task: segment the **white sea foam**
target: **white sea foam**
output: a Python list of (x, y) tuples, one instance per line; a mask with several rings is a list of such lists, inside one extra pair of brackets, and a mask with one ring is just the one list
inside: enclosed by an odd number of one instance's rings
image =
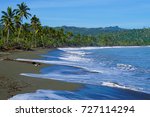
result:
[(39, 60), (25, 59), (17, 58), (19, 59), (15, 59), (19, 61), (30, 62), (35, 62), (49, 64), (57, 65), (61, 65), (73, 67), (83, 69), (90, 72), (97, 73), (103, 73), (103, 71), (102, 70), (98, 70), (93, 68), (82, 66), (77, 65), (74, 63), (66, 61), (53, 61)]
[(84, 62), (89, 61), (90, 61), (90, 59), (82, 57), (83, 56), (77, 56), (73, 55), (63, 54), (63, 56), (59, 57), (50, 56), (44, 55), (40, 55), (43, 57), (52, 58), (59, 59), (67, 61), (86, 61)]
[(56, 94), (56, 91), (48, 90), (37, 90), (36, 92), (32, 93), (21, 94), (14, 96), (8, 100), (42, 100), (46, 99), (51, 100), (67, 100), (69, 99), (63, 96), (59, 96), (61, 95)]
[(87, 53), (80, 51), (67, 51), (67, 53), (72, 54), (79, 55), (83, 56), (87, 54)]
[[(50, 79), (63, 81), (70, 82), (83, 83), (79, 81), (81, 81), (86, 79), (86, 77), (85, 79), (86, 75), (81, 75), (78, 77), (75, 75), (71, 75), (67, 74), (69, 75), (61, 74), (54, 73), (40, 74), (26, 73), (21, 73), (20, 75), (31, 77), (40, 78)], [(81, 80), (79, 79), (82, 78)], [(78, 82), (77, 80), (78, 78)]]
[[(59, 55), (54, 53), (46, 55), (44, 56), (49, 58), (46, 60), (41, 60), (21, 59), (17, 59), (15, 60), (23, 61), (36, 62), (48, 64), (53, 64), (54, 69), (52, 68), (49, 68), (53, 70), (45, 71), (44, 70), (41, 72), (47, 72), (45, 73), (37, 74), (23, 73), (19, 75), (21, 75), (33, 77), (38, 78), (44, 78), (64, 81), (67, 82), (85, 83), (86, 84), (99, 85), (100, 82), (103, 82), (102, 85), (112, 87), (120, 88), (125, 89), (134, 90), (138, 89), (140, 90), (141, 91), (145, 90), (145, 85), (141, 86), (141, 81), (142, 83), (147, 85), (147, 80), (146, 82), (140, 77), (138, 81), (137, 78), (136, 74), (139, 70), (139, 67), (134, 67), (137, 66), (134, 62), (133, 65), (129, 65), (132, 64), (130, 60), (126, 60), (124, 64), (124, 59), (120, 61), (120, 58), (114, 58), (113, 53), (113, 52), (109, 54), (110, 58), (109, 58), (105, 60), (105, 57), (109, 57), (106, 55), (110, 53), (101, 53), (100, 54), (101, 50), (92, 51), (88, 51), (94, 49), (117, 48), (138, 48), (141, 46), (117, 46), (113, 47), (91, 47), (71, 48), (58, 48), (60, 49), (55, 51), (60, 53), (59, 54)], [(62, 67), (59, 67), (63, 69), (57, 69), (57, 65)], [(104, 65), (98, 64), (100, 63), (98, 62), (106, 64)], [(127, 86), (125, 85), (119, 85), (122, 84), (127, 84)], [(111, 62), (112, 60), (113, 62), (109, 64), (108, 62)], [(114, 83), (112, 82), (117, 82), (120, 84)], [(130, 86), (134, 86), (131, 89)], [(147, 88), (148, 92), (150, 90)], [(109, 81), (110, 82), (105, 82), (105, 81)], [(73, 69), (70, 67), (74, 67)], [(139, 89), (142, 87), (143, 89)], [(123, 52), (124, 50), (121, 49)], [(58, 51), (61, 50), (63, 51)]]
[(79, 56), (71, 55), (66, 55), (68, 54), (64, 55), (63, 57), (59, 57), (59, 59), (67, 61), (74, 61), (79, 62), (80, 61), (89, 62), (90, 60), (90, 59)]
[(126, 89), (126, 87), (122, 85), (116, 84), (118, 83), (106, 82), (102, 82), (101, 86), (102, 85), (105, 86), (114, 87)]
[(129, 87), (123, 85), (117, 84), (119, 83), (109, 82), (102, 82), (101, 85), (104, 86), (113, 87), (118, 88), (131, 90), (136, 91), (140, 91), (138, 89)]
[[(78, 92), (64, 91), (60, 91), (44, 90), (37, 90), (36, 92), (23, 94), (19, 94), (10, 98), (9, 100), (63, 100), (78, 99), (91, 99), (91, 98), (84, 95), (82, 96), (83, 95), (76, 93)], [(138, 91), (136, 90), (135, 89), (120, 85), (115, 83), (107, 82), (103, 82), (102, 85), (105, 86), (111, 87), (120, 88), (124, 89)]]
[(114, 48), (135, 48), (146, 47), (150, 47), (150, 46), (106, 46), (102, 47), (79, 47), (75, 48), (77, 47), (73, 48), (69, 48), (71, 47), (65, 48), (58, 48), (59, 50), (66, 51), (73, 51), (77, 50), (75, 51), (80, 50), (90, 50), (101, 49)]
[(122, 70), (129, 71), (135, 71), (136, 69), (137, 68), (133, 66), (128, 64), (117, 64), (117, 68)]

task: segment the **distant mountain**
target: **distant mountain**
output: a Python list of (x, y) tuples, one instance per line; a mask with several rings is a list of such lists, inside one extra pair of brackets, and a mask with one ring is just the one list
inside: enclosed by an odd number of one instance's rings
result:
[(75, 34), (90, 35), (97, 35), (101, 33), (112, 32), (116, 32), (126, 30), (126, 29), (121, 28), (117, 26), (111, 27), (113, 26), (109, 27), (101, 28), (102, 27), (98, 28), (85, 28), (70, 26), (64, 26), (60, 27), (55, 27), (56, 29), (60, 29), (60, 28), (64, 29), (65, 32), (73, 32)]

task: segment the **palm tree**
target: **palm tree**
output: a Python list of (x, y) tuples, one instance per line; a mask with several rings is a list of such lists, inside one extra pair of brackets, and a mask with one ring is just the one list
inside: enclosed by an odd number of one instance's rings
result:
[[(31, 14), (27, 12), (31, 9), (25, 4), (27, 3), (22, 2), (21, 4), (17, 4), (18, 8), (17, 10), (16, 8), (16, 14), (20, 17), (20, 21), (23, 22), (23, 18), (25, 17), (25, 19), (28, 19), (30, 15), (31, 17)], [(20, 28), (18, 34), (18, 38), (19, 38), (21, 31), (22, 25), (20, 25)]]
[[(39, 18), (35, 17), (37, 16), (35, 14), (31, 19), (31, 25), (33, 29), (34, 33), (34, 37), (36, 37), (36, 35), (40, 30), (41, 24)], [(34, 46), (36, 47), (36, 38), (35, 41), (34, 45), (35, 44)], [(32, 37), (32, 39), (33, 39), (33, 38)]]
[(25, 39), (25, 37), (29, 37), (30, 35), (30, 24), (26, 23), (22, 25), (23, 33), (23, 39)]
[[(15, 32), (15, 36), (17, 36), (19, 29), (21, 25), (21, 21), (19, 16), (17, 15), (14, 16), (14, 20)], [(17, 42), (17, 37), (16, 40)]]
[(11, 10), (13, 9), (10, 7), (9, 8), (8, 6), (7, 11), (8, 12), (2, 11), (3, 16), (2, 14), (1, 20), (1, 24), (2, 23), (4, 27), (4, 31), (7, 31), (7, 37), (6, 42), (8, 43), (10, 32), (11, 31), (15, 30), (14, 29), (14, 25), (12, 24), (14, 24), (14, 20), (15, 10)]
[(21, 25), (21, 21), (19, 16), (17, 14), (14, 18), (15, 28), (18, 29)]

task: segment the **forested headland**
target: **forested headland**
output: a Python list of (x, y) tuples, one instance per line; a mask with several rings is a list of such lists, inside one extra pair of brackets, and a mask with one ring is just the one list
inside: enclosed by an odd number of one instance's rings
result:
[[(30, 8), (25, 4), (27, 3), (20, 3), (22, 4), (17, 4), (17, 9), (12, 9), (14, 8), (9, 7), (4, 11), (2, 11), (2, 15), (0, 21), (0, 50), (11, 50), (15, 49), (30, 50), (37, 47), (48, 48), (64, 47), (73, 46), (73, 47), (80, 46), (133, 46), (150, 45), (150, 28), (136, 29), (123, 29), (116, 26), (117, 27), (96, 28), (87, 28), (69, 27), (65, 26), (61, 27), (56, 27), (42, 26), (41, 21), (40, 23), (40, 18), (38, 17), (34, 14), (30, 14)], [(25, 19), (30, 20), (30, 22), (25, 22)]]

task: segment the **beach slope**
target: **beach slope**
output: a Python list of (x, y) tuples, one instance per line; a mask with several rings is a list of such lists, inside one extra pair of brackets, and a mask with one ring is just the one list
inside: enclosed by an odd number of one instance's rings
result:
[[(8, 99), (13, 96), (19, 94), (33, 92), (39, 89), (43, 89), (60, 90), (75, 90), (81, 87), (81, 85), (79, 84), (70, 83), (59, 81), (47, 79), (31, 78), (32, 77), (21, 76), (20, 73), (39, 73), (41, 68), (44, 67), (48, 66), (44, 64), (42, 64), (39, 66), (35, 66), (34, 64), (30, 63), (23, 62), (11, 61), (14, 59), (21, 58), (28, 59), (39, 58), (41, 54), (43, 54), (49, 51), (51, 51), (47, 49), (37, 49), (33, 51), (16, 51), (4, 52), (0, 52), (0, 100), (4, 100)], [(9, 59), (11, 60), (6, 60)]]

